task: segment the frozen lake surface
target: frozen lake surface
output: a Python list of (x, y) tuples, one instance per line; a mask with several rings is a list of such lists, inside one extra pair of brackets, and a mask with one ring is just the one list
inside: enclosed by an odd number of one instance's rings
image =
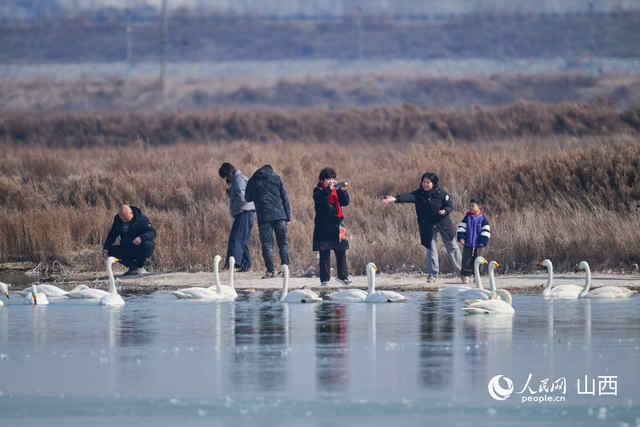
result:
[[(328, 425), (407, 426), (432, 424), (445, 425), (634, 425), (640, 424), (640, 296), (621, 301), (546, 301), (537, 295), (514, 295), (515, 317), (464, 316), (458, 301), (436, 298), (432, 292), (405, 292), (410, 301), (403, 304), (278, 304), (271, 290), (259, 290), (241, 295), (235, 303), (203, 303), (179, 300), (164, 292), (126, 297), (126, 305), (118, 310), (72, 300), (39, 307), (22, 305), (16, 293), (0, 311), (0, 425), (14, 426), (155, 425), (248, 425), (321, 426)], [(489, 381), (498, 375), (509, 377), (492, 382), (499, 401), (489, 395)], [(511, 394), (505, 392), (512, 380)]]

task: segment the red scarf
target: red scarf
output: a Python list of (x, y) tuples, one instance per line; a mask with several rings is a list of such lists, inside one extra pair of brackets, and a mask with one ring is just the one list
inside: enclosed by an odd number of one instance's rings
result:
[[(337, 217), (339, 218), (343, 218), (343, 215), (341, 207), (339, 201), (336, 188), (333, 188), (330, 193), (328, 197), (328, 201), (330, 204), (334, 204), (336, 207), (337, 213)], [(328, 188), (322, 182), (321, 185), (324, 188)]]

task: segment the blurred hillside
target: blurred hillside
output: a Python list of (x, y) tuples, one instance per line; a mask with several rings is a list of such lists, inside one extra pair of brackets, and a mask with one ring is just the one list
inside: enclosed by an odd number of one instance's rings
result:
[(83, 15), (72, 17), (45, 15), (36, 20), (0, 19), (0, 60), (4, 63), (61, 62), (79, 63), (121, 61), (155, 61), (165, 57), (169, 61), (206, 61), (312, 59), (322, 58), (347, 59), (388, 59), (483, 58), (564, 58), (568, 61), (584, 61), (593, 57), (612, 58), (640, 58), (640, 12), (575, 14), (488, 13), (429, 17), (393, 18), (385, 15), (345, 16), (313, 19), (273, 19), (257, 15), (203, 14), (197, 9), (181, 9), (169, 14), (165, 35), (158, 15), (147, 17), (132, 17), (121, 11), (105, 11), (103, 15)]

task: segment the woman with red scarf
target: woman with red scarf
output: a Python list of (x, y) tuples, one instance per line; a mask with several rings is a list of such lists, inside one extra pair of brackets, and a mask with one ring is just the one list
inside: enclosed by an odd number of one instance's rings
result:
[(348, 184), (344, 183), (338, 188), (335, 169), (326, 167), (320, 172), (318, 184), (315, 188), (313, 194), (315, 209), (315, 222), (313, 238), (313, 251), (319, 251), (319, 259), (320, 279), (323, 286), (327, 285), (330, 280), (330, 250), (335, 252), (338, 274), (338, 279), (344, 286), (352, 283), (348, 275), (348, 269), (346, 259), (346, 251), (349, 247), (345, 229), (343, 225), (344, 216), (342, 208), (349, 204)]

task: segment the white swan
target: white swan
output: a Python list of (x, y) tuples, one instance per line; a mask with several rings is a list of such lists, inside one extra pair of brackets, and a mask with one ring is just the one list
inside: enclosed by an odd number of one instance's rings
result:
[(192, 299), (204, 301), (228, 301), (234, 299), (223, 292), (219, 276), (219, 264), (221, 260), (221, 256), (217, 255), (214, 258), (214, 273), (215, 285), (208, 287), (195, 287), (180, 289), (171, 293), (179, 299)]
[[(46, 284), (38, 284), (38, 291), (46, 295), (50, 298), (56, 298), (63, 297), (67, 296), (69, 292), (62, 289), (54, 285)], [(82, 285), (75, 286), (71, 292), (90, 288), (86, 285), (82, 284)], [(26, 296), (30, 294), (30, 288), (27, 288), (22, 291), (22, 295)]]
[[(332, 301), (344, 303), (354, 303), (365, 302), (368, 295), (366, 291), (358, 289), (348, 289), (331, 293), (326, 296)], [(368, 263), (366, 267), (367, 281), (370, 287), (372, 278), (372, 274), (375, 274), (373, 270), (377, 268), (374, 263)]]
[(585, 271), (585, 284), (579, 296), (581, 298), (597, 298), (610, 299), (629, 298), (636, 292), (625, 287), (609, 286), (604, 286), (590, 291), (591, 281), (591, 272), (589, 264), (585, 261), (581, 261), (576, 268), (576, 272)]
[(383, 303), (402, 302), (406, 301), (405, 296), (397, 292), (393, 291), (375, 291), (375, 274), (377, 270), (377, 266), (371, 262), (368, 266), (371, 265), (370, 272), (368, 287), (368, 295), (365, 301), (367, 303)]
[(575, 285), (560, 285), (553, 287), (553, 265), (550, 259), (545, 259), (538, 265), (546, 268), (548, 274), (546, 286), (542, 293), (544, 298), (565, 299), (577, 299), (582, 289), (582, 287)]
[[(464, 285), (460, 286), (459, 284), (454, 286), (450, 286), (443, 288), (439, 289), (438, 293), (444, 297), (449, 297), (453, 298), (458, 296), (459, 293), (469, 291), (473, 289), (469, 286)], [(487, 261), (484, 257), (478, 256), (474, 262), (474, 274), (475, 272), (476, 261), (480, 258), (480, 263), (487, 263)], [(477, 277), (479, 280), (479, 271)], [(479, 269), (479, 263), (478, 266)]]
[[(485, 300), (489, 298), (491, 291), (483, 288), (480, 276), (479, 268), (480, 264), (487, 263), (487, 260), (481, 256), (477, 256), (474, 261), (474, 277), (476, 288), (471, 288), (471, 289), (459, 292), (456, 296), (457, 297), (464, 300), (470, 299), (474, 299)], [(493, 274), (493, 270), (490, 263), (489, 271), (490, 279), (491, 281), (491, 274)], [(497, 262), (494, 266), (494, 269), (497, 264)]]
[(293, 303), (312, 303), (319, 302), (322, 300), (319, 295), (311, 290), (307, 289), (297, 289), (290, 292), (288, 290), (289, 270), (288, 265), (284, 264), (281, 267), (283, 274), (283, 282), (282, 291), (280, 299), (280, 302)]
[[(8, 288), (11, 287), (9, 286), (11, 285), (3, 282), (0, 282), (0, 291), (5, 295), (8, 300), (9, 298)], [(4, 303), (1, 299), (0, 301), (0, 306), (1, 308), (4, 304)]]
[(24, 304), (33, 305), (48, 305), (49, 303), (47, 296), (44, 294), (39, 292), (36, 284), (31, 285), (31, 291), (28, 295), (24, 297), (23, 302)]
[(495, 268), (500, 266), (497, 262), (493, 261), (489, 264), (489, 277), (491, 292), (489, 299), (485, 300), (473, 300), (465, 301), (466, 307), (463, 308), (466, 314), (498, 314), (513, 315), (515, 310), (512, 304), (512, 298), (510, 292), (504, 289), (496, 289), (494, 273)]
[[(109, 290), (105, 291), (105, 290), (95, 288), (91, 288), (86, 285), (78, 285), (70, 291), (65, 294), (66, 298), (77, 299), (83, 299), (100, 300), (112, 294)], [(108, 275), (109, 284), (110, 288), (112, 280), (115, 287), (115, 281), (112, 269), (112, 264), (119, 261), (116, 257), (108, 257), (106, 261), (106, 268)]]
[(118, 259), (114, 257), (108, 257), (106, 261), (106, 268), (108, 275), (109, 285), (108, 294), (103, 297), (99, 300), (99, 304), (108, 306), (117, 307), (125, 305), (123, 298), (118, 294), (112, 269), (112, 264), (118, 261)]

